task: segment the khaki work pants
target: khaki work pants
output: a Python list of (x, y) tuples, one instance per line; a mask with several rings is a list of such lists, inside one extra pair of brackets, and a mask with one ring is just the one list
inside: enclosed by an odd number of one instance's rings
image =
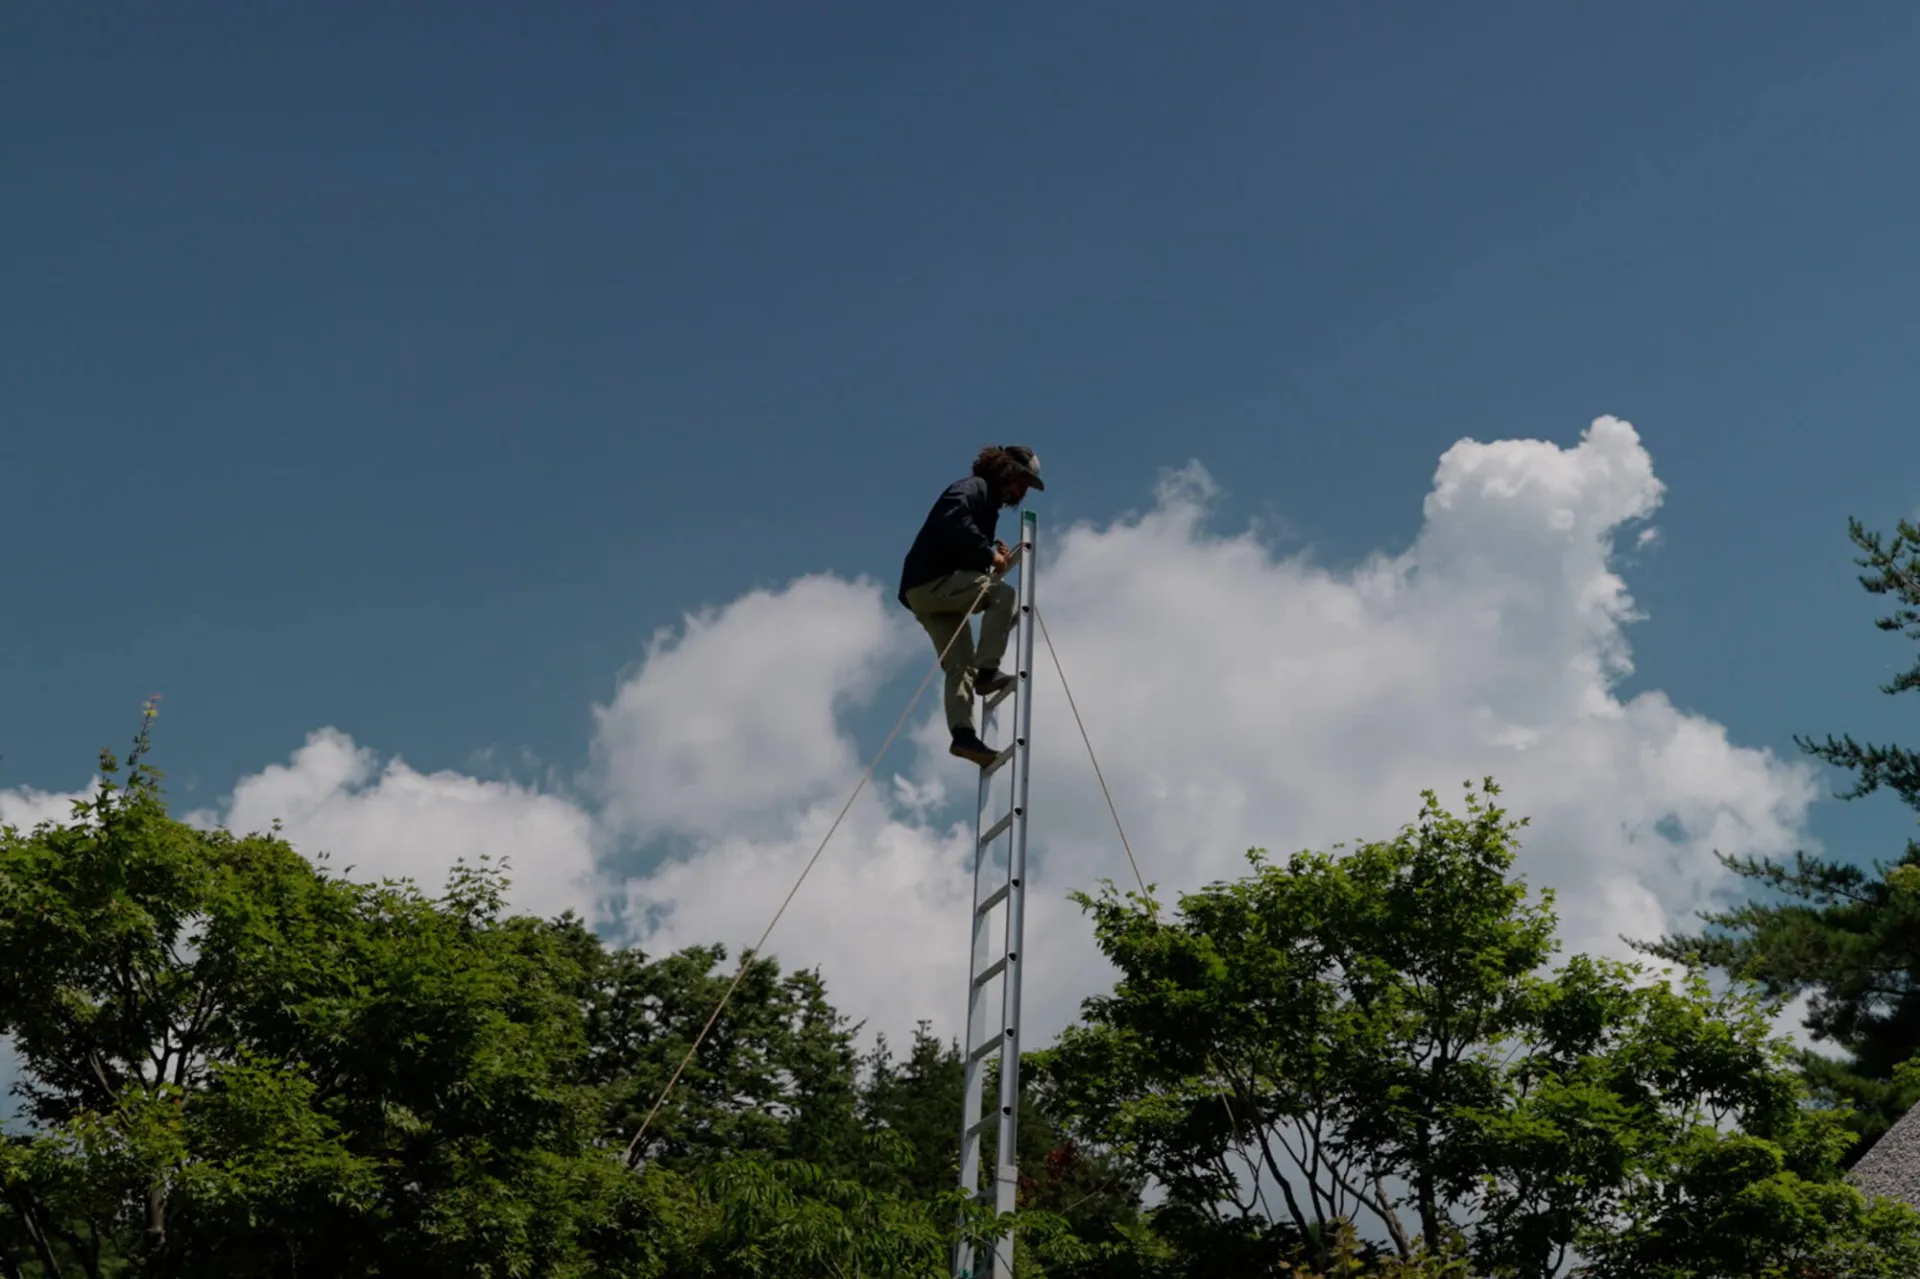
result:
[[(944, 696), (946, 714), (950, 729), (975, 731), (973, 676), (978, 668), (997, 667), (1005, 653), (1015, 619), (1017, 597), (1014, 587), (985, 573), (960, 571), (910, 590), (904, 595), (907, 605), (933, 641), (936, 653), (946, 650)], [(968, 606), (992, 580), (976, 611), (983, 614), (978, 644), (974, 643)]]

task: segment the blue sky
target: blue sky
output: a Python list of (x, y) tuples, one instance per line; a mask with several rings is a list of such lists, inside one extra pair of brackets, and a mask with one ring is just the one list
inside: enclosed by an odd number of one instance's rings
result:
[[(1414, 540), (1439, 458), (1458, 439), (1574, 441), (1601, 414), (1632, 420), (1666, 489), (1658, 544), (1619, 564), (1646, 621), (1629, 628), (1637, 689), (1658, 689), (1747, 745), (1792, 754), (1794, 732), (1911, 738), (1909, 710), (1874, 689), (1912, 655), (1874, 630), (1844, 534), (1849, 513), (1883, 527), (1920, 504), (1914, 368), (1916, 18), (1902, 5), (1130, 6), (472, 5), (56, 7), (0, 17), (0, 165), (14, 177), (0, 228), (0, 442), (7, 480), (0, 670), (0, 786), (77, 787), (101, 746), (124, 746), (146, 694), (164, 694), (160, 758), (184, 804), (209, 804), (326, 725), (418, 769), (572, 777), (586, 766), (594, 719), (663, 625), (811, 572), (891, 580), (925, 506), (983, 442), (1031, 443), (1047, 465), (1046, 528), (1147, 509), (1160, 473), (1197, 458), (1223, 489), (1211, 519), (1338, 567)], [(1912, 817), (1890, 803), (1813, 806), (1812, 830), (1873, 855), (1891, 853)], [(901, 670), (849, 724), (873, 746), (916, 672)], [(1206, 679), (1168, 650), (1135, 679)]]

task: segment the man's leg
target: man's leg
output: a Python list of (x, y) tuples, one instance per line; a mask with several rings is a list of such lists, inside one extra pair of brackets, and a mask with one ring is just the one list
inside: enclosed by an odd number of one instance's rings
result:
[[(982, 607), (982, 619), (975, 659), (980, 670), (985, 671), (997, 670), (1006, 650), (1014, 623), (1017, 605), (1017, 594), (1014, 588), (1003, 581), (996, 581), (990, 589)], [(976, 593), (980, 586), (976, 583), (973, 588)]]
[(956, 574), (907, 593), (909, 607), (934, 643), (936, 653), (946, 652), (943, 660), (945, 713), (951, 730), (977, 733), (973, 709), (973, 670), (975, 658), (971, 620), (967, 607), (980, 588), (977, 581), (962, 594), (951, 589), (957, 578), (962, 586), (972, 575)]

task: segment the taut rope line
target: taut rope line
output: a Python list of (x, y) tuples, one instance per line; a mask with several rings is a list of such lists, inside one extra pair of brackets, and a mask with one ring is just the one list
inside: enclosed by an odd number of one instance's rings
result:
[(625, 1163), (631, 1168), (640, 1144), (668, 1096), (745, 976), (749, 959), (762, 948), (839, 826), (903, 727), (935, 674), (942, 669), (947, 655), (964, 627), (970, 627), (972, 614), (998, 579), (998, 575), (989, 575), (989, 580), (976, 596), (951, 636), (857, 784), (755, 946), (742, 954), (734, 978), (656, 1100), (625, 1152)]

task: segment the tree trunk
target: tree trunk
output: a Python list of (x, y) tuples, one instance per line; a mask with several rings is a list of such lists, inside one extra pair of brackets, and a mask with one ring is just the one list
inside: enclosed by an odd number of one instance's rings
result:
[(151, 1259), (164, 1255), (167, 1247), (167, 1190), (164, 1182), (156, 1180), (148, 1190), (145, 1234), (146, 1242), (146, 1255)]
[(1442, 1242), (1433, 1175), (1423, 1156), (1422, 1164), (1416, 1171), (1414, 1181), (1424, 1243), (1429, 1250), (1440, 1248)]
[(7, 1198), (19, 1217), (43, 1269), (50, 1279), (63, 1279), (64, 1272), (51, 1248), (51, 1242), (42, 1223), (38, 1219), (35, 1205), (29, 1192), (23, 1191), (8, 1191)]

